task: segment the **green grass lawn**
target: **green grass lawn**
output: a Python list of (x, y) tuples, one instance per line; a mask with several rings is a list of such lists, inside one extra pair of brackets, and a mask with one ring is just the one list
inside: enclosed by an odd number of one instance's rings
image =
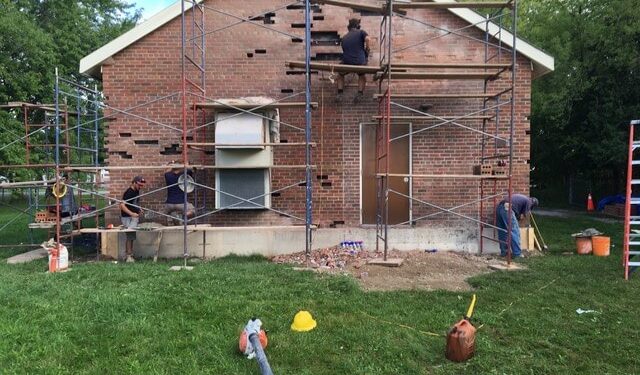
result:
[[(230, 257), (196, 265), (194, 271), (170, 272), (167, 263), (140, 262), (133, 264), (94, 263), (74, 264), (72, 271), (62, 274), (45, 274), (46, 261), (12, 267), (0, 261), (0, 373), (77, 374), (258, 374), (257, 362), (243, 358), (237, 351), (238, 334), (251, 316), (260, 316), (269, 332), (268, 358), (276, 374), (631, 374), (640, 371), (637, 349), (640, 335), (640, 272), (626, 283), (621, 276), (621, 225), (597, 222), (583, 215), (567, 219), (538, 217), (538, 224), (552, 250), (549, 255), (525, 260), (526, 271), (493, 273), (470, 280), (477, 292), (476, 325), (482, 325), (477, 334), (477, 355), (462, 365), (449, 362), (444, 358), (445, 339), (419, 332), (445, 333), (466, 309), (471, 293), (409, 291), (405, 292), (362, 292), (352, 278), (293, 271), (287, 266), (272, 264), (259, 257)], [(561, 255), (575, 247), (569, 234), (593, 226), (613, 236), (612, 256), (605, 258)], [(302, 308), (312, 312), (319, 325), (309, 333), (293, 333), (289, 327), (295, 313)], [(577, 315), (577, 309), (594, 309), (598, 313)], [(1, 259), (16, 252), (3, 250)]]

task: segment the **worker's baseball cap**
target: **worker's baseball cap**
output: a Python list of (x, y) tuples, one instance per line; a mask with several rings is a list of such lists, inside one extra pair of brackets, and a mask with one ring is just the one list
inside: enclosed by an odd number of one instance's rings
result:
[(530, 198), (532, 208), (535, 207), (537, 207), (539, 204), (539, 202), (537, 198), (533, 197)]
[(145, 184), (146, 182), (146, 181), (143, 176), (137, 175), (139, 176), (135, 176), (132, 181), (134, 183)]

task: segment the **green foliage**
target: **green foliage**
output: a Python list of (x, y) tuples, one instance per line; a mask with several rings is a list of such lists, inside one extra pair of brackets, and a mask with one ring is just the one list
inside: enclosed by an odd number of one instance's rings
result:
[[(0, 103), (20, 101), (35, 103), (52, 103), (55, 68), (58, 68), (60, 75), (87, 84), (88, 78), (79, 76), (78, 67), (81, 58), (134, 26), (139, 17), (139, 12), (132, 12), (132, 5), (123, 0), (62, 0), (50, 1), (28, 0), (0, 0)], [(1, 111), (0, 116), (0, 145), (5, 145), (24, 135), (22, 114), (17, 111)], [(18, 164), (24, 161), (24, 142), (18, 142), (14, 146), (0, 150), (0, 164)], [(27, 173), (21, 170), (14, 173)]]
[(640, 28), (636, 22), (640, 17), (640, 8), (628, 0), (521, 0), (520, 33), (539, 47), (549, 52), (556, 60), (555, 72), (533, 82), (532, 115), (532, 157), (535, 168), (534, 177), (539, 181), (551, 181), (567, 174), (587, 176), (596, 184), (601, 180), (607, 179), (619, 184), (626, 159), (627, 134), (629, 121), (640, 117)]
[[(3, 373), (88, 374), (258, 374), (257, 362), (245, 359), (237, 350), (238, 335), (249, 317), (261, 317), (270, 336), (266, 353), (275, 374), (630, 374), (638, 372), (637, 339), (640, 327), (637, 317), (640, 277), (637, 272), (624, 282), (620, 259), (622, 223), (598, 221), (581, 213), (565, 218), (538, 216), (537, 221), (552, 251), (547, 255), (523, 260), (526, 270), (515, 272), (495, 272), (470, 279), (479, 300), (473, 317), (478, 330), (476, 356), (464, 363), (451, 363), (444, 358), (445, 338), (419, 332), (442, 334), (462, 316), (472, 292), (435, 291), (363, 292), (352, 277), (296, 271), (287, 266), (269, 263), (260, 257), (230, 257), (195, 264), (194, 271), (170, 272), (168, 266), (181, 264), (181, 260), (155, 263), (146, 260), (131, 264), (105, 262), (75, 263), (69, 273), (46, 274), (46, 260), (12, 266), (0, 261), (0, 338), (0, 367)], [(605, 258), (562, 254), (576, 250), (570, 234), (592, 226), (612, 236), (612, 256)], [(296, 311), (310, 310), (319, 326), (308, 333), (293, 333), (289, 327)], [(14, 238), (25, 238), (23, 226), (15, 226)], [(578, 308), (597, 312), (577, 315)], [(15, 251), (0, 253), (1, 260)]]

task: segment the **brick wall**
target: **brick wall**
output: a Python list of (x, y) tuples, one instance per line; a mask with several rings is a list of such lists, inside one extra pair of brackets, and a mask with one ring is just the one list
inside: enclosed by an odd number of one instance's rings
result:
[[(130, 111), (138, 117), (118, 115), (109, 124), (107, 132), (108, 164), (112, 166), (161, 165), (181, 158), (181, 104), (180, 21), (178, 17), (111, 58), (102, 68), (104, 87), (108, 105), (120, 109), (131, 108), (154, 99), (163, 99)], [(377, 84), (368, 83), (364, 101), (354, 105), (356, 76), (348, 77), (343, 102), (335, 102), (335, 89), (330, 72), (320, 72), (312, 77), (313, 99), (321, 104), (313, 113), (313, 141), (319, 144), (313, 150), (313, 162), (317, 167), (314, 173), (313, 204), (314, 223), (324, 226), (360, 225), (360, 123), (371, 123), (379, 105), (372, 98), (377, 91)], [(279, 98), (304, 91), (304, 75), (286, 74), (285, 60), (304, 60), (304, 45), (293, 41), (291, 37), (248, 24), (241, 24), (208, 36), (206, 42), (206, 88), (208, 98), (230, 98), (252, 96)], [(481, 134), (449, 124), (415, 134), (412, 142), (413, 174), (471, 174), (472, 164), (479, 164)], [(516, 85), (513, 179), (514, 191), (527, 194), (529, 183), (529, 135), (530, 91), (532, 74), (530, 61), (519, 55)], [(485, 44), (457, 35), (449, 35), (393, 55), (395, 62), (483, 62), (485, 53)], [(465, 179), (435, 179), (415, 178), (413, 194), (416, 198), (445, 208), (478, 200), (480, 181)], [(313, 31), (336, 31), (344, 35), (348, 19), (354, 16), (362, 18), (362, 27), (373, 39), (373, 54), (369, 65), (377, 63), (380, 17), (331, 6), (321, 6), (314, 14)], [(303, 223), (274, 212), (249, 210), (219, 212), (207, 216), (206, 220), (216, 225), (262, 225)], [(393, 93), (449, 93), (482, 92), (482, 81), (422, 81), (393, 81)], [(394, 18), (394, 48), (399, 49), (439, 35), (436, 31), (412, 21)], [(206, 1), (208, 6), (241, 16), (250, 16), (284, 5), (284, 1), (243, 0)], [(162, 170), (145, 170), (111, 171), (110, 195), (119, 198), (133, 176), (143, 173), (148, 181), (146, 192), (163, 187)], [(433, 106), (430, 112), (438, 116), (458, 116), (480, 110), (482, 99), (440, 99), (427, 101)], [(272, 207), (304, 219), (305, 186), (297, 186), (272, 197)], [(461, 29), (469, 24), (445, 10), (411, 10), (410, 16), (447, 29)], [(291, 25), (305, 22), (300, 8), (275, 11), (274, 24), (259, 24), (302, 37), (304, 30)], [(304, 147), (275, 147), (275, 164), (304, 164)], [(272, 190), (304, 180), (304, 170), (274, 169), (272, 175)], [(304, 128), (304, 109), (282, 109), (281, 121)], [(207, 9), (207, 29), (212, 30), (238, 21)], [(289, 142), (304, 142), (304, 132), (282, 125), (280, 138)], [(188, 150), (192, 164), (213, 164), (214, 155), (196, 150)], [(165, 193), (160, 190), (143, 198), (143, 204), (153, 209), (161, 207)], [(500, 112), (502, 125), (496, 130), (500, 136), (508, 138), (508, 122), (511, 106), (502, 106)], [(215, 193), (200, 190), (197, 204), (213, 211)], [(501, 91), (509, 86), (506, 72), (501, 79), (489, 83), (489, 92)], [(214, 186), (214, 171), (197, 171), (198, 181)], [(191, 139), (213, 142), (211, 129), (190, 134)], [(435, 212), (430, 206), (414, 203), (414, 217)], [(340, 52), (340, 47), (314, 46), (311, 54)], [(472, 216), (478, 216), (478, 205), (474, 202), (457, 211)], [(460, 124), (478, 130), (482, 129), (482, 120), (463, 120)], [(483, 34), (474, 27), (459, 32), (482, 40)], [(417, 109), (425, 100), (404, 100), (399, 103)], [(442, 221), (461, 220), (453, 215), (437, 215), (432, 220)], [(414, 131), (435, 122), (413, 121)], [(411, 115), (409, 111), (394, 107), (394, 115)], [(494, 191), (494, 182), (484, 182), (485, 192)], [(203, 100), (192, 95), (187, 98), (189, 104)], [(495, 125), (487, 125), (486, 132), (495, 133)], [(289, 99), (304, 102), (304, 94)], [(498, 191), (507, 185), (500, 181), (495, 187)], [(505, 52), (502, 62), (509, 62), (509, 54)], [(118, 213), (114, 209), (111, 217), (114, 221)], [(191, 69), (190, 76), (198, 78)]]

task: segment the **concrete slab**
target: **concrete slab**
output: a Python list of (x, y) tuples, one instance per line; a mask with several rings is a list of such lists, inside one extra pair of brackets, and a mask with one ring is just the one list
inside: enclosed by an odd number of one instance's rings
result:
[(46, 258), (49, 256), (46, 250), (42, 248), (34, 250), (28, 252), (16, 255), (7, 259), (7, 264), (18, 264), (30, 262), (34, 260)]
[(398, 267), (402, 264), (403, 260), (402, 258), (387, 258), (387, 261), (381, 258), (379, 259), (373, 259), (368, 261), (367, 264), (374, 265), (384, 266), (389, 267)]
[(512, 271), (523, 270), (527, 268), (523, 266), (516, 263), (507, 264), (506, 262), (504, 263), (500, 263), (490, 264), (489, 267), (490, 269), (504, 271)]

